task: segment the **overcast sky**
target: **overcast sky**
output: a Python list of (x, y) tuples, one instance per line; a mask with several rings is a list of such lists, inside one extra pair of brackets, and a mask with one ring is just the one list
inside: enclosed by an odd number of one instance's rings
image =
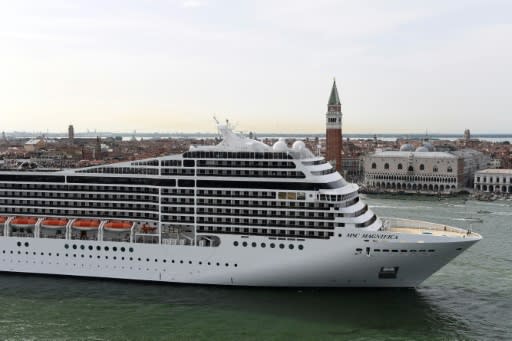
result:
[(157, 132), (194, 131), (215, 131), (212, 116), (231, 119), (239, 130), (262, 132), (322, 132), (325, 128), (325, 111), (333, 76), (337, 81), (343, 106), (343, 130), (349, 133), (422, 133), (462, 133), (466, 127), (474, 133), (512, 133), (512, 1), (482, 0), (376, 1), (272, 0), (245, 1), (183, 0), (44, 0), (0, 0), (0, 131), (65, 131), (70, 123), (76, 130)]

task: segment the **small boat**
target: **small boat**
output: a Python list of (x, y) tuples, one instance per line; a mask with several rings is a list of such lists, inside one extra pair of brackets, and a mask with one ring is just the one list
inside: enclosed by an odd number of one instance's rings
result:
[(117, 232), (128, 231), (132, 228), (133, 224), (133, 222), (127, 221), (108, 221), (104, 226), (104, 230)]
[(72, 228), (83, 231), (89, 231), (98, 230), (100, 224), (100, 220), (88, 219), (78, 219), (72, 224)]
[(41, 227), (51, 229), (60, 229), (65, 228), (68, 222), (68, 220), (67, 219), (59, 218), (46, 218), (48, 219), (44, 219), (41, 223)]
[(153, 233), (158, 229), (155, 227), (153, 227), (149, 225), (145, 224), (141, 227), (141, 230), (142, 232), (147, 234), (148, 233)]
[(34, 227), (37, 222), (37, 219), (33, 217), (15, 217), (10, 223), (11, 226), (16, 227)]

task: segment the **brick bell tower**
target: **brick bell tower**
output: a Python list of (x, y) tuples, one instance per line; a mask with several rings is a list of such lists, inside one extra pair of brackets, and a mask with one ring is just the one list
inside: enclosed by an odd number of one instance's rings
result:
[(338, 93), (335, 80), (334, 80), (327, 107), (328, 107), (326, 115), (326, 160), (332, 164), (337, 171), (341, 172), (342, 168), (342, 119), (341, 104)]

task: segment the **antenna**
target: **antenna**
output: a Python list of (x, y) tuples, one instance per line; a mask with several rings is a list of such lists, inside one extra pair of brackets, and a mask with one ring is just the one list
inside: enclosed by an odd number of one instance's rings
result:
[(215, 113), (213, 116), (214, 121), (218, 124), (219, 124), (218, 118), (217, 120)]

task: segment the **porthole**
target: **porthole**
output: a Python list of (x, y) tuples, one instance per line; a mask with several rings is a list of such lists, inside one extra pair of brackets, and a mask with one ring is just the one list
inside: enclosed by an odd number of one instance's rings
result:
[(98, 254), (97, 259), (100, 259), (100, 256)]
[(247, 245), (247, 242), (243, 242), (242, 245), (245, 247), (247, 247), (248, 243)]
[(237, 267), (238, 266), (235, 262), (234, 266)]
[(90, 260), (92, 257), (92, 255), (89, 255)]
[(18, 248), (19, 247), (21, 246), (21, 242), (18, 241), (17, 244)]
[(233, 245), (236, 246), (240, 245), (239, 244), (238, 241), (234, 241)]
[(257, 245), (257, 243), (256, 242), (252, 242), (251, 246), (252, 244), (252, 247), (256, 247)]
[(24, 244), (25, 247), (28, 247), (29, 245), (28, 241), (27, 243), (26, 241)]
[(290, 250), (294, 249), (294, 245), (293, 244), (289, 244), (289, 248)]
[(275, 244), (273, 243), (271, 243), (270, 246), (271, 248), (275, 248)]
[(68, 243), (67, 245), (66, 243), (64, 247), (66, 248), (64, 249), (66, 249), (70, 248), (69, 247)]
[(266, 247), (266, 244), (265, 243), (261, 243), (261, 247), (264, 248)]
[(192, 264), (192, 261), (189, 261), (189, 264)]
[(170, 260), (172, 261), (170, 262), (174, 264), (176, 262), (174, 260)]
[(280, 249), (284, 249), (285, 245), (283, 244), (281, 244), (279, 245)]
[(158, 262), (158, 260), (156, 259), (153, 260), (156, 262)]
[(227, 263), (225, 263), (225, 266), (228, 267), (230, 265)]
[(151, 260), (148, 258), (145, 260), (148, 262)]
[(114, 246), (112, 249), (115, 253), (117, 251), (117, 247)]
[(72, 248), (75, 249), (77, 249), (77, 245), (75, 244), (73, 244)]
[(180, 260), (180, 264), (183, 264), (183, 260)]
[(303, 250), (304, 249), (303, 245), (299, 245), (298, 248), (299, 250)]
[(132, 261), (133, 261), (133, 257), (130, 257), (129, 260)]
[(130, 247), (129, 250), (129, 252), (133, 252), (134, 251), (133, 247)]
[(219, 266), (221, 264), (217, 262), (216, 265), (217, 266)]
[(84, 258), (84, 255), (82, 253), (81, 258)]
[(208, 265), (211, 265), (211, 262), (208, 262)]
[(89, 250), (93, 250), (93, 246), (91, 245), (89, 245), (88, 248)]
[(122, 258), (121, 256), (121, 260), (124, 260), (125, 259), (124, 255)]
[(141, 261), (141, 258), (139, 256), (138, 261)]
[[(73, 257), (76, 258), (76, 254), (73, 254)], [(43, 255), (43, 254), (42, 253), (42, 255)]]
[(115, 256), (113, 256), (113, 259), (116, 260), (118, 258)]
[(202, 265), (202, 261), (199, 261), (199, 265)]
[[(162, 261), (165, 263), (168, 261), (165, 259)], [(124, 257), (123, 258), (124, 260)]]
[(26, 251), (26, 255), (28, 255), (28, 251)]
[(105, 251), (109, 251), (109, 247), (107, 246), (105, 246), (104, 249)]
[(125, 252), (126, 248), (125, 250), (125, 247), (122, 247), (120, 248), (121, 252)]
[(101, 251), (101, 247), (99, 246), (97, 246), (96, 249), (97, 251)]
[(105, 259), (108, 259), (108, 256), (105, 256)]
[(84, 247), (86, 246), (82, 245), (81, 244), (80, 249), (84, 250), (86, 248)]

